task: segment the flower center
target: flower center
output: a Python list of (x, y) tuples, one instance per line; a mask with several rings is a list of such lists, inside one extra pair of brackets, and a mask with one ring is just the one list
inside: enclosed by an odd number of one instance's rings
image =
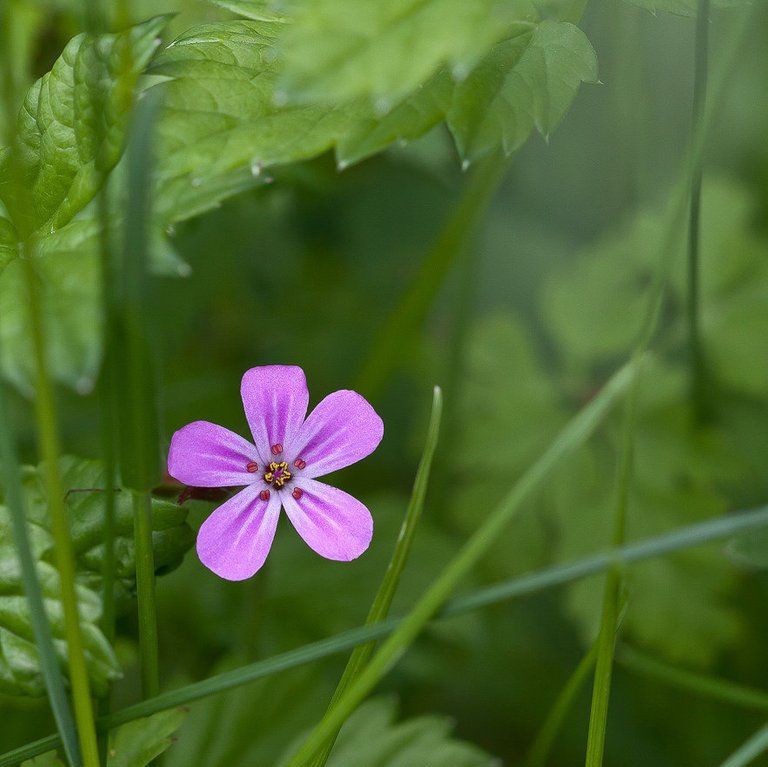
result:
[(273, 486), (278, 489), (283, 487), (286, 482), (291, 479), (291, 474), (288, 468), (287, 462), (271, 462), (268, 467), (268, 471), (265, 473), (263, 478), (266, 483)]

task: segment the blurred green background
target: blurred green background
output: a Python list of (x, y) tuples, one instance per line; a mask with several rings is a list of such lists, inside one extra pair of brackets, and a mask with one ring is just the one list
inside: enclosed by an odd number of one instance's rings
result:
[[(267, 568), (249, 583), (226, 583), (204, 569), (193, 554), (158, 583), (163, 684), (173, 686), (361, 624), (398, 532), (420, 454), (433, 384), (446, 389), (446, 416), (425, 513), (395, 612), (407, 609), (466, 537), (631, 349), (660, 246), (661, 214), (668, 205), (690, 130), (695, 22), (613, 1), (589, 4), (581, 25), (598, 52), (601, 84), (583, 86), (568, 116), (547, 143), (536, 135), (519, 151), (467, 249), (450, 265), (424, 323), (404, 334), (387, 375), (362, 390), (385, 420), (385, 441), (370, 459), (341, 473), (336, 482), (368, 504), (377, 522), (373, 546), (359, 561), (345, 565), (320, 560), (282, 522)], [(274, 181), (176, 227), (170, 242), (191, 271), (186, 278), (156, 277), (150, 304), (165, 446), (175, 428), (204, 418), (247, 434), (237, 389), (244, 369), (261, 364), (299, 364), (306, 372), (313, 404), (335, 388), (355, 388), (376, 340), (461, 197), (467, 181), (447, 132), (441, 125), (423, 138), (338, 172), (331, 155), (273, 171)], [(644, 536), (764, 501), (768, 492), (768, 142), (768, 7), (757, 8), (705, 153), (702, 328), (714, 389), (711, 420), (697, 425), (688, 407), (682, 258), (674, 269), (652, 369), (643, 380), (629, 537)], [(457, 734), (513, 766), (522, 762), (551, 706), (595, 635), (601, 590), (599, 578), (441, 623), (428, 630), (381, 687), (398, 698), (402, 716), (436, 712), (451, 717)], [(733, 553), (717, 545), (633, 569), (621, 642), (666, 662), (765, 689), (768, 579)], [(607, 741), (606, 765), (680, 767), (718, 764), (759, 726), (765, 715), (703, 698), (634, 672), (619, 662), (614, 678)], [(338, 658), (195, 704), (166, 765), (273, 765), (288, 742), (321, 714), (344, 661)], [(568, 463), (518, 519), (465, 588), (586, 554), (607, 545), (620, 425), (618, 415)], [(43, 74), (79, 26), (77, 3), (27, 3), (34, 78)], [(59, 391), (65, 452), (91, 458), (101, 453), (97, 398)], [(1, 698), (0, 744), (8, 749), (51, 731), (45, 704)], [(587, 684), (567, 718), (549, 764), (582, 763), (590, 701)], [(117, 649), (126, 670), (114, 693), (118, 706), (137, 695), (135, 609), (125, 601)], [(166, 10), (179, 11), (167, 39), (203, 19), (225, 18), (227, 14), (202, 3), (136, 2), (131, 7), (136, 21)], [(30, 402), (17, 394), (14, 409), (25, 461), (37, 462)], [(716, 10), (711, 27), (713, 57), (731, 17)], [(210, 510), (210, 504), (190, 502), (190, 522), (195, 528)]]

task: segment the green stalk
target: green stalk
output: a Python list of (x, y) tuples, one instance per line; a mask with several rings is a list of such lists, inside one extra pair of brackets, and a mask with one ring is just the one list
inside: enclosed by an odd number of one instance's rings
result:
[(33, 264), (33, 254), (21, 252), (20, 256), (25, 265), (33, 351), (36, 364), (36, 416), (42, 456), (45, 463), (45, 474), (52, 533), (55, 544), (55, 559), (60, 578), (61, 595), (69, 660), (69, 673), (82, 759), (85, 767), (97, 767), (99, 763), (93, 710), (75, 589), (75, 563), (68, 521), (64, 505), (64, 491), (59, 469), (60, 450), (54, 394), (47, 368), (46, 351), (36, 275)]
[(534, 463), (437, 578), (347, 691), (314, 729), (289, 763), (289, 767), (304, 767), (327, 737), (338, 728), (380, 680), (395, 664), (472, 568), (496, 541), (499, 535), (529, 497), (543, 482), (566, 455), (586, 441), (638, 373), (639, 364), (633, 360), (618, 371), (607, 383), (598, 395), (570, 421), (538, 461)]
[(141, 668), (142, 690), (145, 697), (153, 697), (159, 693), (159, 665), (158, 636), (156, 611), (154, 563), (152, 544), (151, 509), (151, 499), (149, 492), (133, 494), (134, 516), (134, 537), (136, 549), (136, 583), (138, 596), (139, 640), (141, 655)]
[(480, 161), (470, 176), (462, 196), (422, 263), (418, 272), (378, 335), (358, 376), (355, 388), (371, 396), (380, 392), (394, 370), (403, 358), (403, 343), (414, 336), (427, 314), (447, 274), (465, 247), (507, 171), (510, 161), (497, 153)]
[(6, 503), (11, 515), (14, 539), (21, 568), (22, 581), (26, 598), (29, 605), (30, 615), (36, 646), (38, 650), (41, 670), (55, 722), (61, 737), (67, 760), (74, 767), (78, 767), (82, 764), (76, 726), (66, 693), (62, 674), (59, 666), (49, 622), (47, 617), (26, 523), (26, 512), (6, 395), (5, 386), (0, 382), (0, 465), (2, 469)]
[[(621, 580), (621, 571), (617, 565), (608, 571), (604, 589), (600, 629), (596, 645), (597, 652), (585, 763), (587, 767), (601, 767), (603, 759), (612, 674), (615, 640), (618, 627)], [(626, 524), (629, 493), (633, 462), (633, 450), (638, 382), (638, 376), (632, 382), (625, 407), (622, 448), (618, 472), (611, 544), (616, 549), (625, 542)]]
[(119, 388), (120, 470), (122, 484), (133, 491), (134, 527), (142, 688), (144, 696), (151, 697), (159, 691), (159, 660), (152, 537), (150, 491), (159, 479), (160, 458), (153, 368), (147, 317), (149, 310), (147, 269), (150, 210), (149, 191), (151, 187), (152, 131), (159, 104), (156, 92), (149, 91), (136, 107), (130, 140), (126, 154), (128, 185), (124, 238), (119, 274), (114, 286), (112, 308), (116, 315), (113, 330), (122, 353), (115, 361), (116, 384)]
[(584, 656), (567, 681), (541, 728), (524, 761), (522, 767), (545, 767), (557, 734), (577, 695), (584, 685), (589, 674), (595, 665), (598, 648), (597, 643), (593, 643), (590, 649)]
[[(437, 619), (445, 619), (513, 599), (529, 596), (545, 590), (562, 586), (583, 578), (599, 574), (618, 564), (628, 565), (755, 531), (768, 528), (768, 505), (760, 508), (706, 521), (612, 550), (524, 575), (487, 587), (448, 602), (438, 613)], [(403, 624), (403, 619), (389, 619), (374, 625), (357, 627), (338, 634), (161, 694), (100, 718), (98, 724), (99, 730), (110, 729), (146, 716), (193, 702), (350, 649), (360, 644), (386, 637)], [(0, 756), (0, 767), (13, 767), (22, 761), (58, 747), (61, 743), (59, 736), (51, 735)]]
[[(440, 388), (436, 386), (433, 391), (432, 408), (424, 450), (418, 467), (410, 500), (392, 557), (366, 620), (365, 626), (378, 624), (387, 617), (400, 580), (401, 575), (410, 553), (421, 513), (423, 509), (433, 457), (437, 446), (442, 410), (442, 394)], [(351, 655), (346, 667), (329, 704), (328, 711), (332, 710), (344, 693), (359, 676), (371, 657), (375, 645), (374, 641), (357, 646)], [(324, 767), (335, 743), (338, 732), (338, 728), (325, 741), (312, 763), (312, 767)]]
[(743, 767), (751, 763), (756, 758), (768, 750), (768, 725), (765, 725), (759, 730), (735, 752), (721, 764), (721, 767)]
[[(696, 417), (700, 420), (706, 416), (707, 406), (707, 378), (700, 326), (700, 220), (702, 177), (702, 155), (692, 156), (690, 175), (690, 199), (688, 229), (688, 260), (687, 309), (691, 399)], [(691, 143), (698, 125), (703, 121), (706, 105), (708, 62), (708, 35), (710, 0), (700, 0), (696, 22), (695, 67), (692, 114)]]

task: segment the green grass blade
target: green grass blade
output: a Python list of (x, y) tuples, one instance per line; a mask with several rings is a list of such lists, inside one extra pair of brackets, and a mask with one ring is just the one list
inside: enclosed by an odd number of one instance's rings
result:
[(449, 271), (466, 246), (480, 219), (504, 177), (510, 161), (496, 154), (482, 160), (471, 174), (461, 199), (424, 259), (417, 274), (400, 301), (380, 331), (358, 376), (355, 388), (371, 396), (381, 391), (391, 374), (403, 358), (403, 343), (416, 335)]
[[(694, 411), (700, 420), (705, 416), (707, 409), (707, 374), (701, 336), (700, 317), (700, 221), (702, 180), (703, 175), (701, 154), (692, 157), (692, 166), (690, 170), (690, 196), (688, 226), (688, 295), (687, 306), (690, 371), (690, 393)], [(703, 119), (706, 103), (708, 64), (708, 43), (710, 18), (710, 0), (699, 0), (696, 24), (695, 63), (691, 133), (693, 138), (697, 126)]]
[[(417, 471), (411, 496), (392, 557), (366, 620), (366, 625), (372, 625), (384, 620), (387, 616), (400, 581), (401, 575), (410, 553), (418, 524), (423, 508), (433, 459), (437, 445), (442, 414), (442, 391), (436, 386), (433, 391), (432, 409), (424, 449)], [(374, 648), (374, 641), (357, 646), (351, 655), (327, 710), (330, 711), (349, 687), (359, 676), (372, 655)], [(325, 742), (313, 761), (313, 767), (324, 767), (338, 735), (338, 729)]]
[(557, 734), (577, 695), (584, 685), (595, 664), (598, 647), (597, 642), (591, 646), (567, 681), (541, 728), (521, 767), (545, 767)]
[(765, 725), (759, 730), (736, 751), (727, 759), (722, 763), (720, 767), (743, 767), (749, 764), (756, 758), (768, 750), (768, 725)]
[(299, 767), (305, 765), (319, 746), (349, 715), (398, 660), (467, 574), (492, 545), (523, 504), (565, 456), (588, 439), (637, 374), (640, 363), (635, 359), (617, 371), (597, 396), (570, 421), (539, 460), (533, 464), (443, 571), (374, 657), (358, 679), (312, 732), (289, 763), (290, 767)]
[[(628, 565), (768, 527), (768, 506), (711, 520), (618, 548), (514, 578), (450, 601), (440, 611), (437, 618), (444, 619), (567, 584), (586, 577), (605, 572), (613, 565)], [(402, 619), (392, 618), (378, 624), (358, 627), (310, 644), (208, 678), (164, 693), (100, 718), (98, 724), (100, 730), (112, 728), (133, 720), (186, 704), (351, 649), (359, 644), (385, 637), (403, 623)], [(0, 767), (12, 767), (26, 759), (57, 747), (61, 742), (58, 736), (48, 737), (6, 753), (0, 756)]]
[[(602, 613), (598, 638), (596, 643), (597, 651), (586, 753), (586, 767), (601, 767), (603, 759), (612, 674), (614, 650), (619, 621), (619, 606), (622, 576), (619, 568), (615, 566), (608, 571), (604, 588)], [(622, 447), (617, 476), (616, 497), (614, 508), (612, 542), (613, 547), (619, 547), (625, 542), (628, 502), (633, 465), (634, 442), (639, 376), (632, 381), (625, 407)]]
[(645, 678), (654, 678), (665, 684), (690, 692), (700, 697), (706, 697), (721, 702), (744, 708), (768, 713), (768, 692), (673, 666), (656, 659), (625, 645), (620, 645), (616, 653), (617, 662), (624, 668)]
[(26, 525), (26, 515), (8, 406), (5, 386), (0, 382), (0, 462), (5, 493), (5, 501), (11, 515), (15, 542), (20, 564), (25, 596), (28, 601), (35, 642), (39, 655), (41, 671), (44, 679), (52, 712), (57, 726), (68, 762), (75, 767), (81, 766), (80, 751), (75, 722), (65, 689), (64, 682), (56, 654), (50, 627), (45, 611), (43, 598)]

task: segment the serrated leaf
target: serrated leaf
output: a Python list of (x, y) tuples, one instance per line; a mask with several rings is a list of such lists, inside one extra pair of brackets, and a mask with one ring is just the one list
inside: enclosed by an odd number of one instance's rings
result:
[[(655, 14), (660, 11), (682, 16), (696, 17), (699, 5), (699, 0), (626, 0), (631, 4), (645, 9)], [(712, 0), (711, 4), (716, 7), (725, 8), (731, 8), (750, 4), (750, 0)]]
[[(109, 681), (119, 676), (119, 668), (109, 645), (98, 627), (101, 610), (101, 600), (95, 589), (99, 588), (103, 564), (103, 514), (105, 489), (101, 463), (67, 456), (61, 459), (61, 471), (76, 560), (78, 597), (88, 664), (92, 685), (97, 694), (104, 694)], [(20, 569), (16, 556), (7, 508), (0, 505), (0, 691), (8, 694), (37, 696), (45, 693), (26, 600), (23, 594)], [(63, 610), (60, 603), (59, 576), (53, 564), (53, 539), (49, 531), (47, 493), (41, 467), (24, 467), (23, 482), (31, 543), (38, 566), (38, 575), (58, 652), (63, 659), (65, 650)], [(194, 535), (185, 521), (187, 511), (177, 505), (153, 499), (153, 539), (155, 562), (157, 572), (166, 572), (179, 564), (185, 552), (193, 543)], [(129, 593), (134, 589), (135, 567), (133, 536), (133, 514), (129, 493), (112, 489), (115, 494), (116, 574), (124, 590)], [(0, 503), (4, 493), (0, 486)]]
[[(45, 692), (45, 685), (40, 672), (38, 654), (33, 635), (28, 604), (23, 592), (21, 574), (14, 545), (9, 512), (5, 506), (0, 505), (0, 691), (8, 695), (23, 696), (42, 696)], [(76, 586), (86, 659), (92, 688), (97, 695), (105, 694), (110, 681), (119, 676), (119, 667), (109, 644), (98, 627), (101, 610), (100, 597), (81, 581)], [(60, 599), (61, 589), (59, 575), (53, 564), (53, 540), (46, 526), (30, 521), (29, 528), (32, 549), (37, 561), (38, 576), (56, 650), (63, 668), (66, 669), (66, 647), (63, 609)]]
[[(71, 523), (71, 535), (79, 572), (95, 580), (100, 579), (103, 565), (103, 517), (106, 492), (112, 492), (115, 503), (115, 572), (127, 591), (132, 591), (135, 578), (135, 558), (133, 534), (133, 512), (130, 493), (115, 488), (109, 489), (105, 487), (103, 467), (99, 461), (63, 456), (60, 462), (62, 482), (66, 492), (66, 505)], [(194, 535), (186, 520), (187, 510), (175, 503), (152, 499), (152, 518), (154, 561), (157, 572), (167, 572), (180, 564), (184, 555), (194, 542)], [(26, 467), (23, 484), (27, 499), (28, 518), (43, 526), (47, 517), (47, 494), (42, 467)]]
[[(452, 722), (448, 717), (437, 715), (424, 715), (397, 722), (398, 707), (395, 698), (376, 698), (363, 704), (350, 717), (341, 730), (334, 748), (327, 762), (328, 767), (358, 767), (363, 764), (367, 767), (385, 767), (389, 765), (418, 765), (422, 767), (491, 767), (499, 762), (475, 745), (451, 737)], [(283, 766), (289, 762), (287, 757), (278, 763)]]
[(258, 21), (281, 21), (285, 19), (285, 14), (274, 8), (275, 3), (270, 0), (208, 0), (213, 4), (237, 14), (247, 19)]
[(285, 64), (281, 85), (291, 101), (336, 103), (357, 98), (366, 98), (385, 110), (420, 86), (445, 65), (457, 73), (466, 73), (485, 55), (492, 45), (505, 37), (522, 21), (532, 22), (536, 17), (531, 3), (481, 0), (469, 3), (458, 0), (383, 0), (350, 4), (344, 0), (314, 0), (297, 6), (281, 48)]
[[(71, 40), (50, 71), (34, 84), (28, 93), (21, 111), (17, 128), (20, 151), (16, 167), (21, 176), (3, 188), (3, 198), (9, 209), (32, 230), (54, 231), (65, 224), (94, 197), (103, 178), (97, 164), (106, 171), (119, 160), (125, 139), (133, 85), (159, 43), (158, 34), (167, 21), (167, 17), (157, 17), (120, 34), (92, 38), (82, 33)], [(18, 183), (29, 189), (30, 212), (19, 208)]]
[(448, 117), (448, 124), (463, 160), (470, 162), (500, 147), (508, 155), (525, 142), (534, 127), (546, 137), (557, 126), (572, 102), (582, 82), (595, 82), (597, 78), (597, 61), (595, 51), (580, 28), (568, 23), (547, 20), (536, 26), (532, 33), (522, 34), (498, 44), (458, 87)]

